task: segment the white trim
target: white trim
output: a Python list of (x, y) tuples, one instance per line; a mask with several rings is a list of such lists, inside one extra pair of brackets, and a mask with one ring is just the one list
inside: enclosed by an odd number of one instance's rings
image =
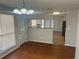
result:
[(53, 44), (53, 42), (48, 42), (40, 41), (30, 40), (28, 41), (38, 42), (42, 43)]
[[(14, 48), (10, 49), (7, 53), (1, 56), (0, 55), (0, 59), (4, 57), (13, 51), (20, 47), (22, 44), (19, 45), (18, 43), (15, 47), (14, 45)], [(5, 52), (4, 50), (3, 54)], [(27, 42), (28, 42), (28, 41), (27, 40)], [(24, 41), (24, 43), (25, 43), (25, 42)]]
[(1, 50), (0, 54), (1, 53), (2, 53), (11, 48), (15, 46), (14, 44), (14, 46), (6, 48), (6, 49)]
[(1, 56), (0, 55), (0, 59), (4, 57), (16, 49), (20, 47), (19, 45), (17, 46), (16, 46), (9, 51), (5, 54)]
[(77, 47), (75, 45), (65, 44), (63, 45), (71, 47)]

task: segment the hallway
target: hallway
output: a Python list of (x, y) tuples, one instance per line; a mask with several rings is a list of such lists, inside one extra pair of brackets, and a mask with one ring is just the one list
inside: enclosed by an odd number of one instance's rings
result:
[(5, 57), (2, 59), (74, 59), (75, 49), (75, 48), (63, 46), (64, 45), (60, 46), (62, 45), (53, 45), (41, 43), (33, 42), (26, 42), (28, 43), (24, 43), (20, 48), (16, 49), (16, 50)]

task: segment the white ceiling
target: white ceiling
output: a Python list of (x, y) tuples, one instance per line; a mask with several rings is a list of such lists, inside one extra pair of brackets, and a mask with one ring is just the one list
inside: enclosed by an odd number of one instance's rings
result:
[[(70, 10), (75, 9), (79, 7), (79, 0), (25, 0), (26, 2), (26, 8), (31, 8), (37, 10), (47, 10), (48, 8), (52, 8), (53, 10), (60, 11)], [(21, 8), (22, 6), (22, 0), (0, 0), (0, 4), (5, 5), (9, 7), (16, 8), (16, 7)], [(28, 2), (27, 3), (27, 1), (28, 1)]]

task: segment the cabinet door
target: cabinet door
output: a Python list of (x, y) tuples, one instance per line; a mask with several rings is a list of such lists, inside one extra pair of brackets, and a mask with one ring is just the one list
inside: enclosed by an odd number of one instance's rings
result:
[(1, 30), (2, 28), (1, 32), (3, 33), (0, 34), (4, 34), (14, 32), (14, 17), (11, 15), (9, 15), (1, 14)]

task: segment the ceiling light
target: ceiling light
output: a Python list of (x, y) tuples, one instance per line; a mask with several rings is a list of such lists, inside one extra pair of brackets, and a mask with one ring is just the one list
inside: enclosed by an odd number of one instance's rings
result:
[(36, 11), (32, 10), (30, 10), (26, 13), (29, 15), (30, 14), (32, 14)]
[(22, 14), (26, 14), (27, 13), (27, 9), (23, 8), (20, 10)]
[(57, 11), (58, 12), (53, 12), (53, 15), (59, 15), (61, 13)]
[(23, 14), (18, 10), (20, 9), (15, 9), (14, 8), (13, 13), (18, 14)]

